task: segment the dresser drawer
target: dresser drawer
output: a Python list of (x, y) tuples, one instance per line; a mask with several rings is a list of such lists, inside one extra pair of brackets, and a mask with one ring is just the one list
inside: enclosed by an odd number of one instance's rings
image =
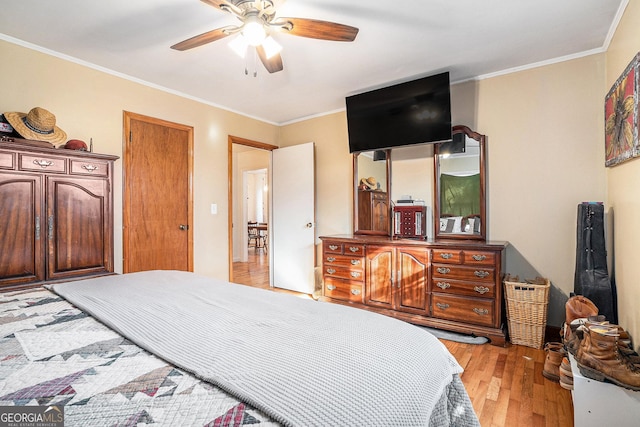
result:
[(13, 153), (0, 151), (0, 168), (5, 169), (15, 169), (15, 154)]
[(433, 316), (438, 318), (457, 321), (487, 326), (492, 326), (494, 323), (494, 309), (492, 300), (478, 298), (462, 297), (437, 293), (432, 293), (432, 311)]
[(496, 260), (494, 252), (474, 251), (464, 251), (464, 265), (487, 265), (491, 266), (495, 265)]
[(461, 295), (465, 295), (477, 297), (495, 298), (495, 283), (484, 282), (484, 283), (466, 282), (448, 279), (443, 279), (433, 278), (433, 292), (440, 292)]
[(99, 161), (91, 160), (86, 161), (77, 159), (70, 159), (70, 168), (71, 174), (80, 175), (88, 175), (93, 176), (108, 177), (108, 163)]
[(324, 281), (324, 296), (326, 297), (343, 300), (354, 302), (362, 303), (364, 298), (363, 291), (363, 286), (362, 282), (357, 282), (346, 280), (336, 280), (326, 277)]
[(454, 265), (438, 264), (433, 264), (432, 269), (432, 276), (434, 280), (437, 279), (447, 278), (480, 282), (487, 283), (494, 282), (495, 278), (495, 271), (493, 268), (481, 267), (467, 267)]
[(332, 265), (325, 265), (323, 269), (324, 276), (331, 276), (346, 279), (360, 281), (364, 281), (364, 271), (362, 267), (358, 268), (353, 268), (342, 266)]
[(353, 257), (328, 253), (325, 253), (324, 262), (324, 267), (333, 266), (347, 267), (349, 268), (362, 270), (364, 267), (364, 257)]
[(460, 264), (463, 259), (462, 251), (457, 250), (433, 249), (433, 254), (432, 259), (434, 263), (443, 263)]
[(66, 173), (67, 167), (66, 159), (53, 156), (40, 156), (28, 154), (19, 154), (19, 170), (30, 171), (36, 171), (41, 172), (45, 171), (48, 173)]
[(325, 254), (342, 254), (343, 252), (343, 243), (339, 242), (336, 242), (328, 241), (323, 243), (323, 250)]

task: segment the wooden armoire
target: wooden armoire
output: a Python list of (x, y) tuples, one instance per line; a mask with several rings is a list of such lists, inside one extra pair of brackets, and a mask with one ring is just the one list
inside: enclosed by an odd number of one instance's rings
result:
[(42, 147), (41, 142), (12, 139), (0, 141), (0, 291), (25, 288), (48, 282), (61, 281), (113, 273), (113, 166), (117, 156), (57, 148)]

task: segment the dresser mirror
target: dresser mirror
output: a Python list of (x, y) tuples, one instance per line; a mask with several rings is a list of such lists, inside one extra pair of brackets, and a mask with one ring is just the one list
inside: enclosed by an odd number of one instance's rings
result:
[(473, 131), (465, 126), (453, 126), (453, 140), (435, 145), (434, 152), (435, 196), (434, 201), (435, 239), (459, 239), (486, 240), (486, 205), (485, 136)]
[(377, 150), (375, 151), (367, 151), (353, 154), (354, 204), (353, 212), (354, 234), (390, 235), (390, 200), (389, 196), (390, 190), (389, 180), (390, 172), (390, 150)]

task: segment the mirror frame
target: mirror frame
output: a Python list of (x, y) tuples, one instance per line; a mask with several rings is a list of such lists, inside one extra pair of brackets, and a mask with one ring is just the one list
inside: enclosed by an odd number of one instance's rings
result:
[(391, 228), (391, 205), (390, 201), (391, 185), (390, 181), (391, 171), (391, 152), (390, 148), (385, 150), (369, 150), (372, 151), (385, 151), (386, 155), (386, 198), (388, 215), (388, 232), (372, 230), (362, 230), (359, 228), (358, 211), (358, 188), (359, 184), (358, 171), (358, 157), (361, 153), (353, 153), (352, 157), (353, 187), (353, 193), (352, 197), (353, 203), (353, 234), (391, 236), (392, 231)]
[(436, 240), (456, 239), (473, 240), (486, 240), (486, 225), (487, 221), (486, 210), (486, 136), (478, 133), (463, 125), (457, 125), (452, 127), (452, 135), (463, 133), (468, 137), (479, 142), (480, 199), (480, 215), (481, 221), (479, 234), (465, 234), (441, 233), (439, 224), (440, 214), (440, 171), (439, 152), (440, 144), (436, 144), (434, 148), (434, 209), (434, 235)]

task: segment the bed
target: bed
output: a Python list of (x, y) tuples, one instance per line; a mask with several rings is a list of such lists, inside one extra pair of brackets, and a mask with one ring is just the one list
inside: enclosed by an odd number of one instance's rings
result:
[(480, 425), (459, 376), (462, 370), (443, 344), (425, 330), (398, 320), (362, 310), (224, 282), (190, 273), (174, 271), (150, 271), (63, 283), (44, 288), (0, 294), (0, 406), (63, 406), (66, 426), (268, 426), (281, 425), (304, 426), (475, 426)]

